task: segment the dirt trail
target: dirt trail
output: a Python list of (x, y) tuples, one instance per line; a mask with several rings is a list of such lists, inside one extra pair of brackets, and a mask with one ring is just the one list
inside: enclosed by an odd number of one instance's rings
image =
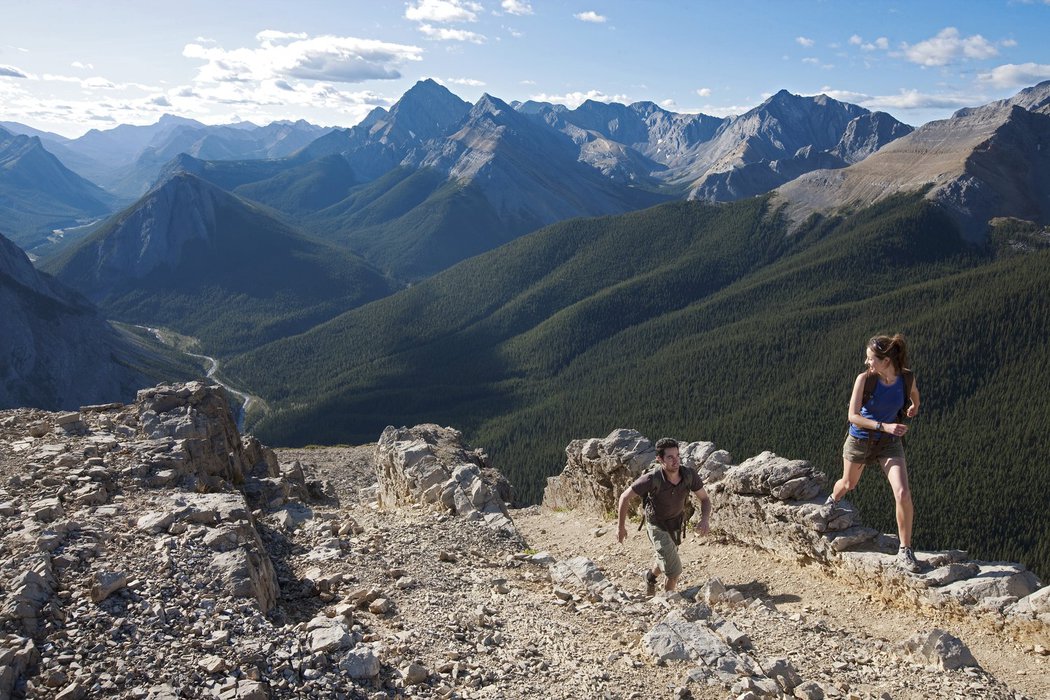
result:
[[(805, 567), (750, 548), (731, 544), (716, 536), (702, 538), (690, 533), (681, 550), (685, 569), (678, 588), (701, 585), (717, 576), (729, 587), (734, 587), (750, 597), (759, 596), (772, 602), (780, 612), (825, 618), (829, 627), (846, 629), (855, 637), (876, 639), (895, 644), (918, 632), (940, 626), (966, 642), (983, 669), (1016, 691), (1032, 698), (1050, 699), (1050, 657), (1035, 653), (1034, 646), (1047, 642), (1026, 637), (1016, 640), (996, 626), (992, 618), (961, 617), (934, 610), (900, 606), (836, 580), (818, 565)], [(589, 556), (618, 584), (631, 591), (643, 588), (640, 573), (649, 560), (649, 545), (644, 533), (630, 526), (626, 543), (616, 543), (614, 523), (572, 512), (554, 512), (526, 509), (513, 512), (516, 524), (534, 550), (548, 550), (557, 558), (580, 555)], [(784, 649), (793, 660), (806, 650)], [(922, 690), (917, 688), (915, 697), (924, 697)]]

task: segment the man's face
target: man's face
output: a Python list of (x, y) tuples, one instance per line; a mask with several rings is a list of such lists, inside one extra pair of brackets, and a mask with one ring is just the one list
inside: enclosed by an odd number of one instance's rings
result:
[(662, 463), (664, 470), (672, 474), (678, 471), (680, 466), (680, 460), (679, 449), (675, 447), (665, 448), (664, 451), (663, 457), (658, 457), (658, 461)]

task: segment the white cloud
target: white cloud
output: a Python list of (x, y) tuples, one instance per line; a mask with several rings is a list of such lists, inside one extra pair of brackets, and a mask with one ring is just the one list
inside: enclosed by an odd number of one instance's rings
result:
[(486, 37), (476, 33), (465, 30), (438, 27), (428, 24), (422, 24), (418, 27), (421, 33), (430, 38), (441, 41), (454, 41), (469, 42), (479, 44), (485, 43)]
[(467, 86), (472, 87), (482, 87), (486, 85), (486, 83), (479, 80), (468, 78), (447, 78), (442, 81), (450, 84)]
[(811, 57), (806, 57), (802, 59), (803, 63), (814, 65), (819, 65), (820, 62), (819, 59)]
[(677, 105), (674, 99), (666, 99), (659, 102), (659, 105), (664, 109), (672, 111), (676, 109)]
[(460, 0), (421, 0), (413, 5), (409, 3), (404, 16), (410, 20), (420, 22), (437, 22), (441, 23), (454, 22), (477, 22), (477, 13), (483, 9), (479, 3)]
[(1030, 62), (1022, 64), (1005, 64), (997, 67), (986, 73), (978, 74), (978, 81), (1000, 88), (1007, 88), (1029, 86), (1050, 79), (1050, 65)]
[(205, 61), (196, 78), (197, 82), (254, 82), (281, 77), (352, 83), (375, 79), (395, 79), (401, 77), (398, 67), (405, 62), (421, 60), (422, 49), (412, 46), (352, 37), (321, 36), (307, 39), (295, 39), (279, 45), (264, 42), (260, 48), (242, 48), (227, 50), (220, 47), (206, 47), (199, 44), (189, 44), (184, 47), (183, 56)]
[(520, 81), (520, 84), (525, 85), (535, 85), (538, 83), (534, 80), (529, 79), (525, 79)]
[(80, 84), (84, 83), (82, 79), (74, 76), (68, 76), (57, 74), (46, 73), (39, 77), (41, 80), (47, 82), (63, 82)]
[(524, 0), (502, 0), (501, 6), (507, 13), (515, 15), (530, 15), (534, 13), (530, 3)]
[(709, 97), (712, 93), (712, 89), (705, 87), (696, 90), (696, 93), (701, 97)]
[(798, 44), (804, 47), (809, 48), (815, 46), (815, 41), (810, 38), (802, 36), (798, 36), (795, 40)]
[(296, 40), (305, 39), (309, 36), (304, 33), (291, 33), (274, 30), (264, 30), (256, 34), (256, 39), (264, 46), (269, 47), (274, 45)]
[(608, 18), (593, 11), (584, 11), (586, 12), (575, 13), (574, 17), (580, 21), (592, 23), (605, 23)]
[(995, 46), (979, 34), (963, 38), (955, 27), (947, 27), (932, 38), (904, 48), (904, 55), (911, 62), (927, 67), (944, 66), (962, 59), (985, 59), (997, 55), (998, 51)]
[(80, 61), (74, 61), (71, 63), (71, 67), (79, 69), (92, 69), (94, 68), (93, 64), (89, 63), (84, 63)]
[(585, 92), (572, 92), (560, 95), (539, 94), (530, 96), (528, 99), (541, 102), (548, 102), (556, 104), (561, 104), (573, 109), (580, 106), (584, 102), (588, 100), (607, 103), (615, 102), (624, 103), (628, 103), (628, 97), (625, 95), (609, 95), (597, 90), (592, 90)]
[(92, 77), (82, 81), (82, 86), (89, 89), (105, 89), (112, 90), (117, 88), (117, 85), (107, 79), (97, 76)]
[(0, 77), (5, 77), (20, 78), (25, 79), (30, 76), (14, 66), (8, 65), (0, 64)]
[(861, 45), (861, 49), (864, 51), (885, 50), (889, 50), (889, 42), (887, 37), (879, 37), (873, 42), (866, 42)]
[(825, 88), (820, 92), (834, 99), (859, 105), (872, 110), (882, 110), (893, 109), (906, 110), (958, 108), (972, 106), (981, 102), (982, 98), (972, 95), (936, 93), (924, 93), (917, 90), (902, 89), (896, 94), (876, 96), (858, 92)]
[(849, 44), (854, 45), (860, 45), (864, 43), (863, 39), (861, 36), (854, 34), (849, 39)]
[[(1018, 42), (1013, 39), (1007, 39), (999, 42), (1000, 45), (1007, 48), (1012, 48), (1017, 46)], [(1047, 0), (1047, 4), (1050, 4), (1050, 0)]]

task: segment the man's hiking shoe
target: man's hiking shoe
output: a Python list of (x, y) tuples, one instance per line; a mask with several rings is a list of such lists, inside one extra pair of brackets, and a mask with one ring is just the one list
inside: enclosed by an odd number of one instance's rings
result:
[(646, 583), (646, 593), (649, 597), (656, 595), (657, 580), (656, 576), (654, 576), (651, 570), (647, 570), (644, 572), (644, 576)]
[(912, 573), (920, 573), (921, 567), (914, 554), (912, 549), (908, 547), (901, 547), (898, 552), (896, 559), (898, 566), (905, 571)]

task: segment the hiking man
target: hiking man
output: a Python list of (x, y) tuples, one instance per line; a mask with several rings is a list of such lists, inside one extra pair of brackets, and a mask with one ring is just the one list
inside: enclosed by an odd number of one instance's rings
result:
[(654, 468), (641, 475), (620, 495), (618, 507), (618, 541), (622, 543), (627, 536), (626, 519), (629, 508), (636, 499), (643, 498), (645, 527), (653, 547), (656, 560), (651, 569), (645, 571), (648, 596), (656, 593), (657, 578), (661, 572), (666, 576), (665, 590), (669, 592), (675, 589), (683, 568), (678, 552), (678, 547), (685, 529), (685, 506), (690, 493), (694, 494), (700, 501), (701, 518), (696, 530), (702, 535), (708, 533), (711, 504), (700, 477), (695, 470), (681, 466), (678, 442), (669, 438), (662, 438), (656, 443), (658, 468)]

